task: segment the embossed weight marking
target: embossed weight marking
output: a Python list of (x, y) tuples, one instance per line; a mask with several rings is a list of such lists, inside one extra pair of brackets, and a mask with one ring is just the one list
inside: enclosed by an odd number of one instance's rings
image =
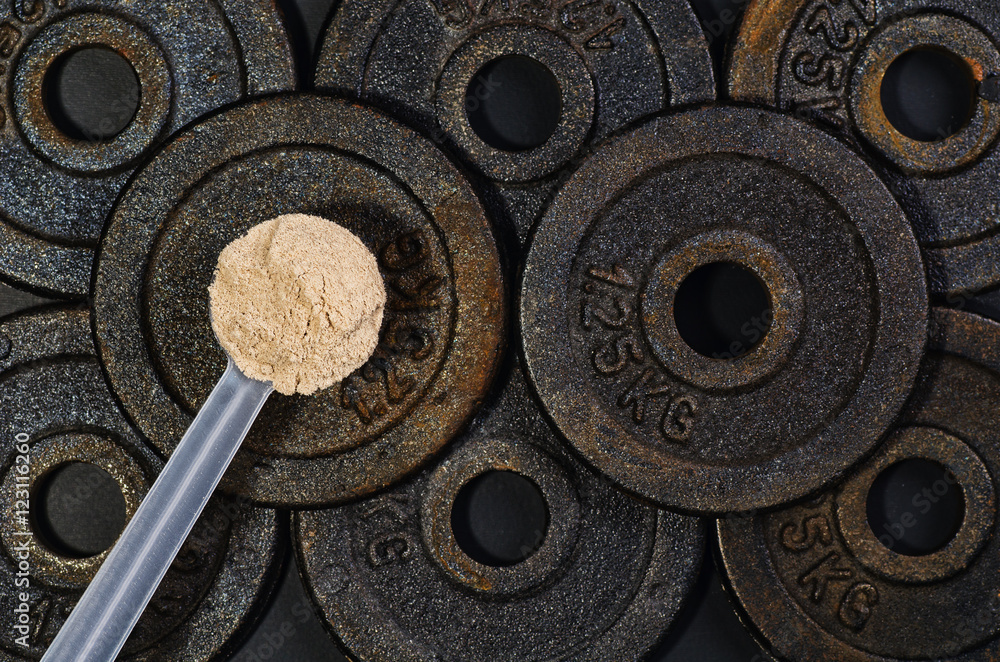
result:
[[(653, 118), (601, 146), (561, 190), (536, 231), (528, 255), (521, 289), (520, 326), (530, 375), (548, 411), (567, 438), (592, 463), (628, 489), (664, 505), (699, 512), (728, 512), (771, 506), (799, 497), (835, 479), (874, 447), (909, 393), (925, 343), (927, 306), (923, 266), (907, 220), (880, 180), (854, 153), (829, 136), (795, 120), (767, 111), (717, 107)], [(761, 308), (713, 341), (713, 296), (688, 296), (698, 282), (719, 271), (739, 274), (760, 294)], [(692, 331), (683, 320), (707, 318), (709, 323)]]
[[(47, 294), (65, 297), (82, 297), (88, 293), (95, 249), (107, 214), (138, 160), (170, 133), (207, 112), (250, 95), (294, 89), (295, 73), (289, 45), (273, 0), (184, 0), (180, 2), (123, 3), (106, 0), (6, 0), (0, 7), (0, 278)], [(126, 123), (120, 133), (105, 139), (69, 135), (59, 128), (49, 107), (48, 75), (68, 56), (82, 48), (109, 50), (124, 58), (135, 74), (140, 89), (120, 99), (107, 99), (107, 116)], [(130, 120), (132, 104), (138, 105)]]
[[(295, 515), (295, 542), (302, 572), (321, 615), (355, 660), (381, 662), (576, 660), (642, 660), (671, 624), (700, 567), (704, 538), (700, 520), (659, 510), (625, 495), (577, 461), (550, 430), (532, 400), (519, 367), (512, 378), (476, 424), (436, 466), (378, 496), (333, 509), (301, 511)], [(459, 494), (477, 478), (497, 471), (517, 473), (536, 485), (547, 507), (548, 523), (512, 563), (488, 566), (466, 553), (454, 533), (453, 507)]]
[(168, 145), (136, 178), (113, 212), (99, 258), (95, 284), (95, 322), (99, 350), (114, 389), (131, 418), (162, 452), (169, 453), (227, 364), (210, 328), (207, 290), (221, 249), (255, 224), (286, 213), (303, 212), (331, 218), (351, 229), (378, 257), (389, 297), (378, 349), (367, 364), (337, 386), (311, 397), (272, 397), (223, 480), (224, 487), (264, 502), (286, 505), (319, 505), (347, 500), (382, 488), (415, 469), (446, 443), (469, 420), (489, 386), (505, 340), (505, 292), (491, 228), (469, 183), (430, 142), (380, 113), (329, 97), (304, 96), (267, 98), (208, 118)]
[[(716, 94), (709, 52), (695, 15), (684, 0), (401, 0), (350, 0), (339, 4), (326, 31), (314, 80), (319, 88), (348, 92), (408, 118), (458, 154), (501, 191), (503, 213), (513, 219), (522, 241), (559, 181), (576, 166), (587, 145), (634, 120), (672, 106), (712, 100)], [(529, 58), (555, 79), (561, 106), (555, 128), (543, 143), (518, 150), (488, 142), (475, 128), (469, 116), (497, 95), (512, 93), (503, 85), (518, 86), (516, 80), (494, 79), (487, 65), (512, 57)], [(525, 99), (517, 111), (524, 113)]]
[[(863, 142), (882, 157), (897, 193), (912, 218), (930, 269), (932, 290), (952, 296), (1000, 284), (1000, 194), (994, 184), (1000, 174), (1000, 155), (996, 150), (1000, 127), (1000, 98), (996, 94), (1000, 63), (1000, 8), (994, 0), (843, 0), (755, 0), (749, 4), (732, 52), (728, 85), (732, 97), (824, 119), (840, 127), (848, 135)], [(884, 75), (901, 56), (930, 52), (950, 58), (972, 104), (969, 118), (958, 118), (953, 125), (936, 127), (934, 134), (918, 140), (903, 133), (889, 120), (881, 102)]]
[[(936, 308), (932, 321), (932, 346), (913, 397), (880, 450), (841, 486), (811, 501), (763, 516), (720, 520), (718, 527), (722, 558), (732, 588), (755, 629), (782, 658), (797, 662), (837, 659), (847, 662), (884, 662), (902, 659), (932, 659), (944, 662), (969, 662), (994, 659), (1000, 654), (1000, 628), (997, 599), (1000, 576), (1000, 542), (996, 534), (997, 479), (1000, 460), (1000, 324), (966, 313)], [(869, 490), (882, 470), (913, 458), (932, 462), (944, 468), (941, 479), (909, 501), (899, 519), (874, 532), (865, 513)], [(893, 551), (901, 535), (890, 532), (918, 525), (931, 506), (951, 491), (960, 491), (965, 511), (954, 535), (943, 547), (922, 555)]]
[[(19, 501), (18, 488), (25, 487), (34, 502), (41, 485), (54, 470), (72, 463), (88, 463), (107, 471), (122, 492), (127, 517), (132, 515), (163, 464), (120, 414), (107, 387), (95, 354), (88, 310), (51, 308), (0, 320), (0, 337), (11, 349), (0, 362), (0, 434), (4, 440), (0, 503), (4, 523), (0, 533), (0, 602), (4, 615), (0, 632), (0, 659), (11, 662), (40, 658), (106, 556), (107, 551), (91, 556), (72, 555), (54, 545), (34, 518), (15, 516), (28, 505)], [(240, 630), (255, 619), (272, 586), (280, 559), (282, 526), (274, 510), (248, 506), (228, 497), (216, 496), (210, 502), (130, 637), (120, 659), (138, 661), (166, 659), (208, 661), (229, 648)], [(30, 631), (20, 643), (15, 639), (23, 634), (14, 627), (21, 592), (28, 593)], [(28, 462), (16, 461), (18, 438), (29, 444)], [(81, 484), (66, 494), (68, 498), (86, 498), (91, 485)], [(18, 565), (27, 553), (26, 575)], [(31, 503), (31, 514), (37, 515), (39, 503)]]

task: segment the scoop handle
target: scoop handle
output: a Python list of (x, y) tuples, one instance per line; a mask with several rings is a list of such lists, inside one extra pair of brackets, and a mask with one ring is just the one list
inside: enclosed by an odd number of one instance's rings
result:
[(273, 390), (271, 384), (247, 378), (230, 359), (226, 370), (97, 573), (43, 657), (42, 662), (110, 662), (114, 660), (192, 528), (263, 405)]

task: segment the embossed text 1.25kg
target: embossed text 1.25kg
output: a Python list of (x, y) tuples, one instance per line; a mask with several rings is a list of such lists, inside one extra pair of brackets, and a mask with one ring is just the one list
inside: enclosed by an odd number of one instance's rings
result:
[[(520, 324), (530, 376), (558, 427), (585, 457), (628, 489), (664, 505), (700, 512), (721, 512), (770, 506), (799, 497), (835, 479), (872, 449), (909, 394), (925, 342), (927, 306), (923, 266), (907, 219), (877, 176), (846, 146), (804, 123), (764, 110), (718, 107), (653, 118), (601, 146), (561, 190), (533, 236), (520, 294)], [(726, 330), (715, 319), (713, 296), (726, 290), (712, 285), (729, 277), (744, 282), (760, 305)]]

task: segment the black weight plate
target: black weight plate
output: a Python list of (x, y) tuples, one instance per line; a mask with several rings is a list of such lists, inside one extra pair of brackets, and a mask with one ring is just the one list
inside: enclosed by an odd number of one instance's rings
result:
[[(95, 354), (88, 310), (48, 308), (0, 320), (0, 433), (3, 437), (3, 490), (0, 501), (5, 523), (0, 533), (0, 604), (5, 624), (0, 635), (0, 660), (38, 660), (108, 554), (108, 550), (88, 556), (60, 548), (39, 522), (37, 498), (43, 483), (59, 468), (80, 462), (103, 468), (121, 490), (127, 519), (134, 513), (163, 464), (125, 421), (108, 390)], [(213, 496), (125, 645), (120, 660), (211, 660), (230, 648), (246, 626), (254, 622), (263, 601), (268, 598), (282, 558), (285, 527), (276, 511), (252, 506), (224, 496)], [(62, 498), (87, 499), (91, 486), (83, 482)], [(20, 604), (28, 604), (28, 628), (18, 629)]]
[[(95, 249), (106, 215), (137, 162), (166, 136), (205, 113), (248, 96), (293, 89), (296, 79), (290, 49), (274, 0), (183, 0), (179, 2), (156, 2), (93, 0), (10, 0), (0, 10), (0, 164), (0, 278), (55, 296), (82, 297), (88, 292)], [(130, 66), (140, 87), (134, 93), (106, 100), (105, 119), (126, 124), (120, 133), (104, 140), (95, 134), (75, 136), (58, 127), (52, 111), (48, 77), (66, 57), (84, 47), (119, 54)], [(132, 104), (137, 104), (136, 116), (128, 120)]]
[[(1000, 135), (1000, 45), (1000, 8), (994, 0), (851, 0), (843, 3), (818, 0), (755, 0), (749, 4), (732, 50), (727, 82), (731, 97), (827, 120), (876, 151), (888, 166), (893, 188), (910, 215), (926, 255), (933, 290), (951, 296), (1000, 284), (1000, 200), (995, 183), (1000, 173), (997, 139)], [(965, 97), (952, 113), (937, 120), (921, 117), (923, 135), (894, 116), (893, 106), (892, 67), (912, 55), (944, 58), (938, 69), (926, 68), (908, 103), (934, 103), (934, 76), (943, 77), (938, 104)]]
[(282, 214), (300, 212), (331, 218), (352, 230), (377, 255), (389, 296), (378, 348), (370, 361), (338, 385), (312, 396), (272, 396), (223, 479), (224, 487), (263, 502), (284, 505), (320, 505), (351, 499), (389, 485), (428, 459), (467, 423), (489, 386), (505, 340), (505, 293), (494, 239), (480, 203), (462, 174), (428, 141), (379, 112), (326, 96), (272, 96), (207, 118), (166, 146), (135, 178), (113, 211), (101, 249), (95, 277), (95, 325), (99, 349), (114, 391), (137, 426), (164, 454), (171, 451), (223, 372), (227, 360), (210, 327), (207, 290), (221, 249), (256, 224)]
[[(751, 624), (782, 658), (798, 662), (836, 659), (848, 662), (886, 662), (890, 660), (915, 659), (967, 662), (996, 659), (1000, 653), (1000, 621), (996, 619), (1000, 581), (1000, 544), (996, 532), (996, 479), (1000, 466), (1000, 324), (966, 313), (936, 308), (933, 321), (933, 342), (911, 401), (878, 452), (840, 487), (810, 501), (763, 516), (720, 520), (718, 527), (722, 559), (731, 585)], [(902, 513), (878, 527), (868, 516), (874, 485), (885, 470), (914, 459), (929, 461), (941, 468), (937, 479), (904, 504)], [(957, 489), (963, 507), (953, 535), (941, 546), (916, 550), (902, 548), (906, 533), (935, 516), (931, 508)]]
[[(557, 185), (577, 163), (589, 143), (632, 121), (665, 108), (715, 99), (715, 88), (711, 60), (703, 34), (689, 5), (683, 0), (417, 0), (346, 0), (335, 7), (323, 39), (315, 77), (316, 87), (355, 95), (369, 102), (383, 105), (429, 132), (497, 187), (502, 195), (497, 207), (512, 219), (522, 240)], [(511, 77), (483, 67), (507, 58), (534, 61), (534, 67)], [(493, 138), (473, 120), (477, 112), (485, 113), (484, 125), (510, 123), (506, 133), (501, 127)], [(502, 107), (487, 109), (503, 97), (511, 104), (504, 119)], [(533, 133), (533, 113), (538, 112), (535, 140), (521, 133)]]
[[(380, 495), (334, 509), (301, 511), (295, 515), (294, 536), (301, 571), (322, 618), (351, 657), (366, 662), (572, 660), (637, 660), (644, 657), (668, 628), (694, 581), (703, 556), (703, 523), (697, 519), (661, 511), (625, 495), (576, 460), (552, 432), (531, 400), (523, 376), (517, 367), (502, 392), (485, 413), (437, 465)], [(461, 539), (455, 524), (458, 496), (482, 477), (495, 477), (499, 471), (517, 474), (533, 484), (545, 505), (547, 524), (535, 528), (529, 542), (505, 557), (485, 557)], [(511, 523), (502, 536), (518, 530)]]
[[(521, 286), (520, 323), (529, 373), (548, 411), (567, 438), (590, 461), (628, 489), (664, 505), (698, 513), (746, 510), (784, 503), (826, 485), (871, 451), (908, 396), (926, 340), (927, 298), (919, 251), (905, 216), (877, 176), (846, 146), (806, 124), (762, 109), (717, 107), (652, 118), (603, 145), (565, 184), (533, 235)], [(679, 320), (712, 316), (726, 298), (687, 296), (704, 267), (742, 272), (759, 293), (760, 308), (714, 335), (713, 322), (693, 330)]]

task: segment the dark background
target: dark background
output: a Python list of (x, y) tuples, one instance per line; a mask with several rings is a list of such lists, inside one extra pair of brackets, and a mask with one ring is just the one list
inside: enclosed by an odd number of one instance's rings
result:
[[(769, 659), (743, 627), (725, 591), (711, 551), (715, 543), (711, 538), (702, 573), (687, 606), (651, 660), (657, 662), (762, 662)], [(277, 595), (250, 636), (230, 659), (242, 662), (274, 660), (304, 662), (345, 660), (318, 620), (313, 615), (293, 560), (289, 554)], [(317, 40), (333, 0), (277, 0), (285, 13), (298, 62), (303, 88), (307, 86)], [(691, 0), (711, 44), (722, 98), (722, 63), (728, 38), (737, 24), (746, 0)], [(0, 315), (44, 303), (44, 299), (0, 286)], [(80, 520), (68, 514), (55, 512), (48, 514), (64, 536), (93, 537), (94, 531), (74, 531)], [(967, 302), (967, 308), (1000, 319), (1000, 295), (992, 293)], [(105, 501), (89, 506), (107, 516), (97, 515), (97, 526), (113, 526), (115, 505)], [(911, 100), (915, 110), (929, 101), (915, 89)], [(464, 628), (457, 623), (456, 632), (464, 632)], [(91, 519), (88, 525), (93, 529), (96, 520)]]

